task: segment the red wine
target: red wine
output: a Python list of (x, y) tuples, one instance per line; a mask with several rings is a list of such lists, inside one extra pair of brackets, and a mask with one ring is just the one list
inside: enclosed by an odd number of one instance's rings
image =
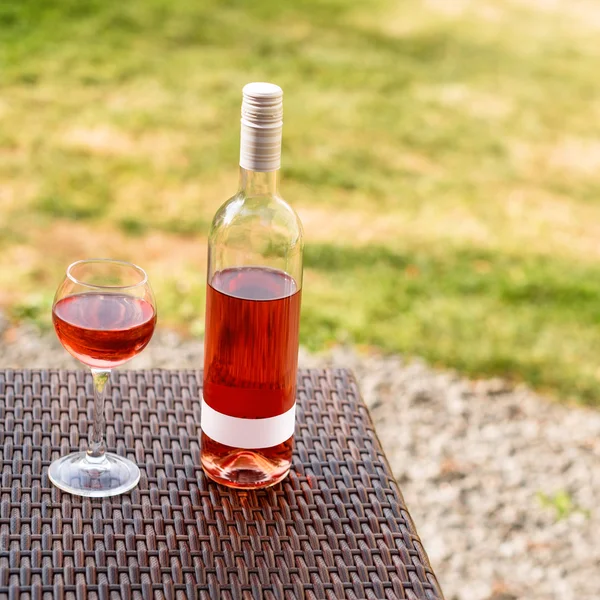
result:
[(152, 305), (143, 299), (123, 294), (84, 293), (65, 297), (56, 303), (53, 310), (53, 322), (58, 337), (64, 347), (75, 357), (88, 366), (95, 368), (111, 368), (121, 365), (139, 353), (150, 342), (156, 323), (156, 314)]
[(284, 478), (291, 466), (301, 293), (293, 278), (281, 271), (257, 267), (230, 268), (215, 273), (207, 288), (205, 348), (202, 424), (202, 465), (210, 478), (231, 486), (247, 488), (268, 486)]

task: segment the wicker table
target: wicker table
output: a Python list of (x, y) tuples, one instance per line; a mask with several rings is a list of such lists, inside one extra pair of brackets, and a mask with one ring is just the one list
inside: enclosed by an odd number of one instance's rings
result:
[(92, 416), (93, 396), (91, 376), (83, 371), (0, 371), (0, 598), (95, 598), (310, 599), (374, 598), (438, 599), (443, 597), (351, 374), (346, 370), (300, 371), (294, 464), (290, 475), (283, 483), (259, 492), (234, 492), (208, 481), (199, 465), (201, 371), (115, 371), (106, 403), (107, 429), (106, 438), (109, 449), (128, 456), (142, 468), (139, 487), (124, 496), (101, 500), (76, 498), (51, 486), (46, 472), (52, 459), (85, 446)]

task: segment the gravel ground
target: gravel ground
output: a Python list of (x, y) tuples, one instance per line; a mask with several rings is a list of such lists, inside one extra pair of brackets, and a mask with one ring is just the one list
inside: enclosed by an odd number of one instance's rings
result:
[[(301, 352), (302, 366), (340, 365), (354, 369), (386, 452), (448, 600), (598, 600), (600, 590), (600, 411), (564, 407), (540, 398), (524, 387), (511, 388), (500, 380), (471, 382), (454, 374), (436, 371), (419, 361), (406, 362), (399, 356), (361, 355), (349, 348), (336, 348), (320, 357)], [(12, 328), (0, 317), (0, 367), (78, 367), (50, 333), (44, 337), (28, 327)], [(142, 355), (129, 365), (133, 368), (163, 367), (196, 368), (201, 364), (202, 345), (197, 341), (182, 340), (175, 333), (160, 332)]]

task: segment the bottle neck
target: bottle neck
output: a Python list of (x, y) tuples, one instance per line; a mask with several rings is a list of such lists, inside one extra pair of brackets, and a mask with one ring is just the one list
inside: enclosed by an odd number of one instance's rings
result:
[(239, 187), (246, 197), (257, 196), (274, 196), (278, 194), (279, 176), (279, 170), (264, 172), (253, 171), (240, 167)]

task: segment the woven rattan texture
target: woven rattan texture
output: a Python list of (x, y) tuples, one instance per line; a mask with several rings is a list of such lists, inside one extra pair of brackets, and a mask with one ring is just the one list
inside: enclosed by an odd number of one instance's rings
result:
[(443, 597), (388, 465), (352, 375), (344, 370), (299, 372), (297, 430), (292, 474), (280, 485), (257, 492), (230, 491), (207, 480), (199, 466), (201, 372), (154, 371), (113, 373), (106, 406), (106, 439), (108, 448), (135, 461), (142, 468), (139, 486), (129, 494), (109, 499), (82, 499), (59, 491), (50, 484), (47, 473), (51, 460), (85, 446), (91, 426), (93, 395), (91, 376), (83, 371), (0, 371), (0, 598), (169, 598), (236, 599), (431, 599)]

